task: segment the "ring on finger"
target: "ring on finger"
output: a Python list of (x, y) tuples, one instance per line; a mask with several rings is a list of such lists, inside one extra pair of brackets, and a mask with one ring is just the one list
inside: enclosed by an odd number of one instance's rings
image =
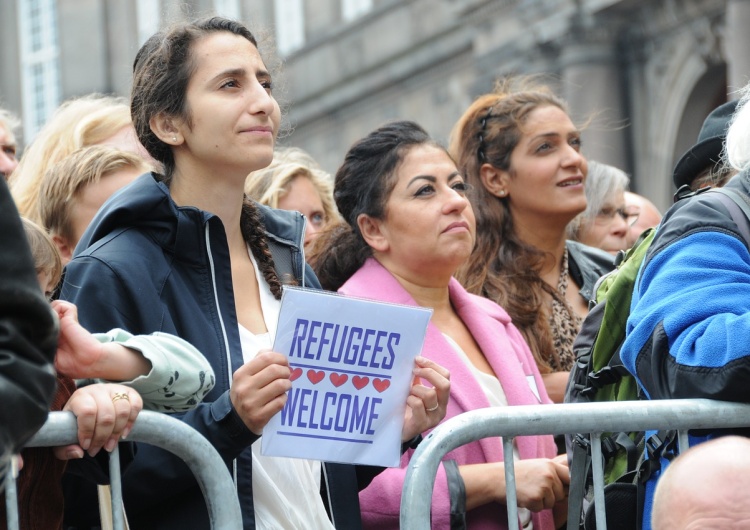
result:
[(129, 397), (128, 393), (124, 392), (117, 392), (119, 393), (115, 393), (112, 397), (112, 401), (113, 403), (119, 400), (125, 399), (123, 400), (129, 401)]
[(426, 412), (432, 412), (436, 411), (439, 407), (439, 404), (434, 405), (436, 406), (426, 409), (425, 408)]

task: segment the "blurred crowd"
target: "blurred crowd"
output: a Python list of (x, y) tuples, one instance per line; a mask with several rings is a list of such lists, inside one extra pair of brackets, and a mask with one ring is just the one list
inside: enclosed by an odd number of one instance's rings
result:
[[(20, 154), (18, 118), (0, 108), (0, 239), (0, 330), (0, 393), (5, 398), (3, 468), (20, 452), (19, 501), (21, 528), (103, 528), (95, 489), (108, 481), (105, 454), (126, 437), (142, 408), (173, 415), (203, 434), (221, 455), (235, 482), (245, 528), (397, 528), (405, 470), (422, 436), (447, 419), (476, 408), (561, 403), (576, 359), (574, 342), (588, 314), (598, 282), (653, 228), (657, 233), (636, 285), (622, 358), (648, 398), (701, 397), (744, 402), (750, 322), (750, 251), (728, 209), (702, 191), (727, 185), (750, 200), (750, 109), (743, 99), (722, 104), (707, 117), (695, 144), (678, 161), (671, 176), (680, 200), (667, 212), (660, 212), (649, 199), (630, 190), (631, 179), (623, 169), (587, 158), (581, 130), (556, 92), (535, 77), (508, 76), (473, 101), (450, 130), (450, 145), (441, 145), (414, 121), (389, 121), (352, 144), (332, 176), (301, 148), (275, 145), (282, 115), (254, 35), (239, 22), (216, 17), (177, 24), (148, 38), (134, 59), (131, 98), (92, 94), (65, 101)], [(380, 301), (431, 308), (433, 312), (404, 410), (401, 467), (383, 468), (264, 456), (259, 449), (263, 428), (285, 405), (292, 382), (288, 358), (272, 349), (284, 285), (295, 285)], [(503, 442), (490, 437), (454, 449), (441, 462), (432, 497), (432, 528), (507, 528)], [(198, 483), (176, 457), (151, 445), (124, 443), (123, 510), (132, 528), (208, 528), (208, 517)], [(565, 527), (570, 474), (567, 458), (551, 435), (516, 438), (513, 449), (520, 528), (540, 530)], [(666, 474), (654, 500), (654, 528), (687, 528), (676, 490), (705, 472), (689, 468), (693, 460), (718, 459), (747, 441), (731, 438), (723, 451), (695, 450)], [(21, 449), (52, 409), (70, 411), (77, 417), (79, 443), (59, 448)], [(736, 470), (727, 462), (720, 476), (692, 483), (691, 494), (701, 499)], [(735, 505), (704, 503), (727, 518)]]

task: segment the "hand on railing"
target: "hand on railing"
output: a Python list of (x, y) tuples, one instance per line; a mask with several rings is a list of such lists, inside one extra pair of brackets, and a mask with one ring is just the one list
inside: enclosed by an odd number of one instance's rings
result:
[[(212, 529), (219, 530), (242, 530), (242, 517), (235, 487), (225, 463), (216, 450), (205, 437), (182, 421), (166, 414), (148, 411), (143, 411), (132, 424), (132, 434), (128, 435), (131, 442), (148, 444), (169, 451), (184, 461), (194, 474), (205, 497)], [(27, 447), (50, 447), (71, 442), (76, 434), (80, 437), (79, 426), (70, 412), (51, 412), (43, 428), (29, 441)], [(110, 459), (110, 477), (113, 482), (120, 482), (119, 459)], [(114, 496), (113, 507), (122, 503), (121, 496)], [(128, 388), (131, 404), (134, 399), (133, 390)], [(112, 487), (113, 495), (122, 488)], [(126, 400), (122, 397), (114, 402), (119, 403)], [(115, 397), (110, 394), (110, 401)]]
[(94, 456), (103, 448), (109, 452), (113, 450), (121, 437), (125, 438), (130, 431), (136, 418), (143, 407), (141, 396), (132, 388), (116, 384), (92, 384), (76, 390), (66, 404), (63, 410), (73, 412), (77, 419), (79, 443), (55, 448), (54, 452), (58, 459), (65, 460), (83, 458), (85, 450), (90, 456)]
[[(562, 455), (554, 459), (533, 459), (521, 460), (514, 462), (518, 506), (536, 512), (546, 509), (552, 509), (560, 502), (566, 500), (570, 477), (566, 457)], [(504, 474), (502, 478), (503, 488), (500, 501), (505, 502)]]

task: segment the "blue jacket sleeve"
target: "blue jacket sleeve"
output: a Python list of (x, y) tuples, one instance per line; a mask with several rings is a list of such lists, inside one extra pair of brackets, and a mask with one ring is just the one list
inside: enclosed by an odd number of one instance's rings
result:
[(685, 398), (705, 398), (735, 401), (748, 401), (747, 382), (750, 377), (750, 254), (742, 241), (727, 232), (707, 230), (698, 230), (676, 239), (651, 258), (641, 270), (627, 326), (628, 335), (620, 353), (624, 364), (635, 376), (651, 399)]

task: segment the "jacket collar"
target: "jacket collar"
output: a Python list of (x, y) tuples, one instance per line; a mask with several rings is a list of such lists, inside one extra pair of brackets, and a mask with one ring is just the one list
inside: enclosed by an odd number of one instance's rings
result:
[[(157, 179), (153, 173), (146, 173), (114, 194), (100, 209), (83, 235), (76, 249), (77, 254), (115, 232), (133, 228), (145, 231), (164, 249), (184, 261), (195, 264), (205, 263), (205, 245), (195, 245), (195, 241), (205, 241), (206, 224), (211, 223), (211, 230), (224, 237), (223, 225), (217, 216), (190, 206), (184, 207), (177, 206), (172, 199), (168, 187)], [(299, 213), (272, 209), (257, 203), (268, 237), (302, 252), (304, 237), (304, 217)]]
[(566, 245), (568, 252), (569, 273), (574, 282), (580, 287), (580, 294), (587, 303), (593, 299), (594, 294), (593, 290), (596, 283), (600, 277), (614, 269), (614, 257), (601, 249), (594, 248), (572, 240), (567, 240)]

